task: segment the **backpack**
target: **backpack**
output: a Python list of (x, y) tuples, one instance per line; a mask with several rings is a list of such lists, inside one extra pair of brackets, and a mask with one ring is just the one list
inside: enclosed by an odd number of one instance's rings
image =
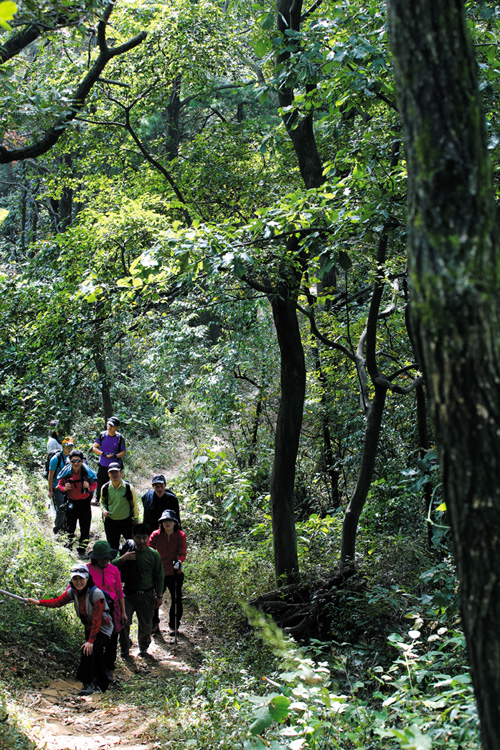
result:
[[(114, 602), (111, 596), (108, 592), (103, 589), (98, 589), (104, 594), (105, 602), (104, 611), (106, 611), (106, 604), (110, 615), (112, 620), (113, 618), (114, 606)], [(96, 589), (98, 588), (95, 584), (89, 588), (89, 596), (90, 602), (93, 606), (93, 601)]]
[[(114, 437), (118, 437), (118, 447), (117, 452), (121, 452), (125, 447), (124, 441), (124, 437), (121, 433), (117, 431)], [(99, 435), (97, 442), (101, 445), (103, 438), (108, 435), (107, 430), (103, 430)], [(121, 461), (121, 459), (117, 459), (117, 461)]]
[(67, 476), (65, 474), (65, 477), (70, 484), (75, 484), (80, 481), (82, 485), (82, 494), (87, 493), (87, 495), (91, 495), (92, 491), (84, 491), (83, 484), (84, 481), (89, 481), (89, 476), (87, 471), (87, 467), (85, 463), (82, 463), (80, 475), (80, 478), (75, 481), (71, 480), (72, 471), (69, 472)]
[[(141, 576), (137, 563), (137, 560), (130, 560), (120, 567), (120, 572), (124, 590), (125, 596), (135, 593), (138, 589), (140, 584)], [(128, 539), (120, 546), (119, 551), (120, 557), (129, 551), (135, 551), (136, 549), (135, 541), (132, 539)]]
[(64, 451), (56, 449), (48, 453), (45, 463), (43, 475), (45, 479), (49, 479), (48, 478), (50, 467), (50, 462), (54, 456), (58, 455), (59, 457), (56, 467), (55, 476), (60, 468), (60, 459)]
[[(125, 487), (125, 496), (128, 501), (130, 506), (131, 516), (133, 517), (134, 513), (133, 498), (132, 494), (131, 485), (126, 481), (124, 481)], [(101, 491), (101, 497), (104, 497), (106, 506), (108, 505), (109, 495), (109, 482), (108, 482), (102, 486)]]

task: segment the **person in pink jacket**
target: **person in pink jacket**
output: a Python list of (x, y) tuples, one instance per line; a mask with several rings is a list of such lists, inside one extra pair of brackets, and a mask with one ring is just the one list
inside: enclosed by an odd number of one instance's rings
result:
[(107, 676), (110, 682), (114, 682), (114, 672), (117, 652), (118, 634), (123, 628), (127, 621), (127, 616), (125, 610), (124, 596), (120, 572), (116, 566), (110, 563), (117, 555), (117, 550), (111, 548), (107, 540), (101, 540), (94, 543), (93, 548), (89, 554), (91, 561), (87, 566), (95, 584), (100, 589), (108, 593), (113, 603), (112, 610), (114, 630), (105, 648), (104, 655), (104, 663)]
[[(165, 510), (159, 519), (160, 527), (151, 534), (148, 544), (159, 552), (162, 562), (165, 576), (164, 589), (168, 588), (171, 598), (171, 604), (169, 614), (170, 635), (174, 635), (178, 630), (183, 613), (182, 596), (182, 585), (185, 578), (181, 568), (186, 556), (186, 535), (179, 527), (177, 517), (173, 511)], [(155, 609), (153, 620), (153, 632), (159, 632), (159, 609)]]

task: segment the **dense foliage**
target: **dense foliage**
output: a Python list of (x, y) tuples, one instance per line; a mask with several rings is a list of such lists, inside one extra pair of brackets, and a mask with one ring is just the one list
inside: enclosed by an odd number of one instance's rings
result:
[[(5, 2), (1, 76), (0, 216), (0, 443), (15, 477), (1, 496), (4, 583), (15, 590), (61, 583), (70, 560), (44, 536), (43, 502), (27, 512), (15, 471), (37, 472), (44, 457), (44, 435), (52, 417), (87, 451), (104, 417), (116, 412), (136, 448), (127, 459), (127, 470), (142, 478), (155, 466), (183, 466), (175, 485), (189, 504), (189, 529), (193, 541), (190, 595), (217, 641), (213, 652), (204, 654), (203, 678), (182, 685), (181, 726), (172, 742), (235, 747), (235, 739), (249, 747), (412, 748), (478, 746), (476, 721), (456, 603), (446, 508), (426, 405), (420, 353), (411, 327), (406, 250), (407, 167), (388, 44), (384, 3), (355, 0), (312, 3), (295, 19), (291, 3), (262, 1), (70, 2), (18, 2), (17, 13)], [(264, 624), (264, 649), (243, 634), (241, 603), (255, 598), (286, 578), (276, 554), (279, 461), (294, 451), (281, 437), (281, 406), (295, 389), (301, 420), (294, 471), (292, 520), (298, 570), (312, 590), (340, 564), (357, 563), (356, 582), (324, 602), (330, 640), (310, 644), (306, 652)], [(495, 183), (499, 138), (495, 116), (500, 82), (495, 58), (499, 16), (495, 3), (466, 3), (468, 24), (475, 46)], [(27, 619), (15, 638), (51, 627), (61, 645), (74, 635), (65, 613), (57, 620)], [(143, 699), (163, 708), (157, 736), (165, 740), (174, 722), (164, 695), (174, 695), (178, 686), (161, 685)], [(287, 372), (287, 345), (304, 365), (304, 397)], [(210, 716), (210, 729), (186, 729), (191, 711)], [(298, 335), (291, 346), (287, 337), (295, 322)], [(7, 610), (5, 642), (12, 638)], [(262, 690), (262, 674), (275, 695)]]

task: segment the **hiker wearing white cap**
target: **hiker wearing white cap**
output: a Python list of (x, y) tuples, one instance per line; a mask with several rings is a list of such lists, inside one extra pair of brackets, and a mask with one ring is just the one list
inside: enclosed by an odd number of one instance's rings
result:
[(105, 597), (103, 592), (96, 587), (86, 565), (81, 563), (73, 566), (70, 572), (70, 585), (61, 596), (53, 599), (28, 599), (29, 604), (52, 608), (58, 608), (73, 602), (75, 610), (85, 627), (86, 642), (81, 646), (81, 658), (76, 677), (84, 684), (78, 695), (90, 695), (97, 690), (105, 691), (109, 685), (109, 681), (104, 664), (103, 651), (113, 631), (113, 624)]

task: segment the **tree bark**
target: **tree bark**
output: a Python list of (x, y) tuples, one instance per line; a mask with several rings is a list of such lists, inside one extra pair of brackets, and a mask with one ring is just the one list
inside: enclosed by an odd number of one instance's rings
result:
[(388, 0), (389, 25), (401, 114), (403, 118), (409, 177), (409, 269), (417, 335), (430, 396), (430, 406), (441, 463), (445, 498), (450, 519), (461, 592), (462, 614), (481, 726), (483, 749), (496, 750), (500, 744), (500, 558), (500, 484), (497, 479), (500, 467), (500, 359), (499, 258), (497, 238), (496, 211), (473, 49), (466, 28), (463, 3), (458, 0)]
[(299, 571), (296, 536), (294, 506), (294, 490), (296, 463), (302, 422), (306, 375), (305, 361), (295, 304), (296, 300), (295, 292), (282, 283), (271, 299), (273, 314), (281, 356), (281, 398), (276, 428), (274, 461), (271, 479), (271, 506), (272, 514), (275, 574), (278, 586), (297, 579)]
[[(297, 259), (295, 263), (283, 264), (281, 271), (281, 281), (275, 294), (270, 297), (281, 356), (281, 397), (275, 441), (275, 452), (271, 483), (271, 499), (276, 578), (279, 585), (297, 578), (299, 572), (295, 525), (294, 504), (294, 490), (295, 470), (303, 412), (306, 373), (303, 349), (297, 317), (296, 303), (300, 284), (307, 259), (301, 255), (297, 239), (293, 237), (288, 241), (287, 255)], [(299, 121), (296, 110), (292, 115), (286, 114), (284, 121), (296, 154), (299, 166), (306, 188), (318, 187), (323, 181), (323, 170), (314, 135), (312, 114)], [(287, 30), (300, 30), (302, 0), (276, 0), (277, 29), (283, 36), (283, 50), (277, 57), (278, 67), (291, 56), (289, 38), (284, 35)], [(280, 88), (278, 97), (280, 106), (293, 105), (294, 93), (292, 88), (285, 84)]]
[(362, 511), (371, 485), (382, 424), (382, 419), (387, 392), (385, 387), (376, 385), (373, 399), (369, 408), (365, 430), (361, 462), (356, 486), (345, 513), (343, 523), (341, 551), (341, 568), (354, 562), (357, 529), (360, 515)]

